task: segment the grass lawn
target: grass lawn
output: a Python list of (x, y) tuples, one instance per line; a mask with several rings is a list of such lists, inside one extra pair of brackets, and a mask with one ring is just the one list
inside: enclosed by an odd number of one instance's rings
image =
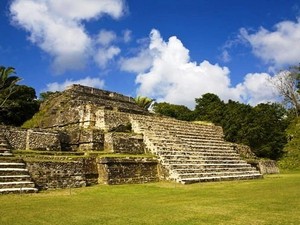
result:
[(207, 183), (201, 183), (190, 185), (183, 185), (167, 182), (137, 185), (105, 186), (101, 185), (79, 189), (50, 191), (29, 195), (0, 195), (0, 225), (18, 224), (23, 225), (54, 225), (81, 224), (85, 225), (94, 224), (110, 224), (114, 225), (127, 224), (151, 224), (155, 225), (178, 224), (241, 224), (245, 225), (252, 224), (292, 224), (296, 225), (300, 224), (300, 172), (294, 172), (268, 176), (260, 180)]

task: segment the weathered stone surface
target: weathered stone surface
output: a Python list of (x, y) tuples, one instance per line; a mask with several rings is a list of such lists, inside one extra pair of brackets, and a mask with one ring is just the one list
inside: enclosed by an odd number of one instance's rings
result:
[(63, 148), (69, 149), (74, 151), (78, 150), (82, 151), (87, 150), (103, 150), (104, 148), (104, 134), (103, 130), (95, 129), (76, 129), (76, 127), (69, 127), (64, 129), (63, 128), (64, 135), (65, 134), (63, 139), (61, 140)]
[(70, 187), (74, 188), (79, 187), (83, 187), (88, 185), (97, 184), (98, 173), (95, 159), (91, 158), (92, 159), (83, 159), (76, 161), (35, 161), (25, 160), (26, 162), (27, 168), (33, 180), (39, 189), (45, 190), (46, 189), (68, 188)]
[(276, 161), (272, 160), (261, 159), (261, 160), (250, 161), (249, 163), (253, 166), (257, 168), (260, 172), (262, 174), (276, 174), (280, 173), (278, 166)]
[(105, 147), (106, 151), (117, 153), (136, 154), (141, 154), (145, 153), (145, 146), (143, 142), (143, 135), (140, 134), (128, 133), (115, 132), (105, 133)]
[(40, 129), (24, 129), (13, 127), (5, 126), (1, 126), (0, 129), (3, 134), (9, 142), (10, 146), (14, 149), (23, 150), (39, 150), (56, 151), (60, 151), (61, 149), (60, 136), (60, 132), (53, 131)]
[[(39, 113), (35, 115), (34, 126), (42, 128), (60, 128), (76, 124), (80, 128), (87, 128), (106, 129), (106, 126), (112, 127), (110, 124), (102, 124), (110, 119), (104, 119), (103, 110), (107, 109), (116, 112), (124, 112), (144, 114), (148, 114), (148, 112), (138, 106), (132, 98), (116, 93), (79, 85), (72, 85), (71, 87), (63, 92), (59, 95), (54, 95), (51, 99), (51, 97), (41, 105), (41, 109)], [(105, 115), (109, 118), (109, 112)], [(123, 118), (120, 118), (124, 123)]]
[(242, 157), (246, 159), (253, 159), (257, 158), (255, 154), (254, 154), (249, 146), (241, 144), (232, 143), (232, 145), (235, 151)]
[(99, 183), (108, 184), (127, 184), (140, 183), (155, 182), (159, 180), (158, 176), (157, 165), (157, 160), (148, 158), (102, 158), (97, 160), (98, 165), (99, 179)]

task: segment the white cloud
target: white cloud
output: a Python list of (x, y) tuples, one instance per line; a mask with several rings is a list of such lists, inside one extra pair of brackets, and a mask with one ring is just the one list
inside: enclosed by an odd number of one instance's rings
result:
[(62, 91), (66, 89), (66, 87), (67, 87), (73, 84), (79, 84), (92, 87), (99, 88), (101, 88), (100, 89), (104, 87), (104, 81), (98, 78), (96, 78), (86, 77), (86, 78), (78, 80), (67, 79), (62, 83), (55, 82), (47, 84), (46, 92), (47, 91)]
[(94, 59), (99, 66), (99, 67), (104, 68), (105, 68), (108, 62), (109, 61), (111, 60), (121, 52), (120, 48), (119, 48), (115, 46), (109, 46), (111, 47), (103, 48), (99, 48), (97, 53), (94, 57)]
[(223, 50), (223, 51), (221, 55), (221, 60), (226, 63), (231, 61), (231, 57), (228, 51), (229, 50)]
[[(226, 67), (222, 67), (217, 64), (212, 64), (206, 60), (200, 63), (190, 61), (189, 51), (176, 36), (170, 37), (168, 41), (164, 41), (157, 30), (152, 30), (150, 37), (150, 44), (140, 51), (138, 55), (123, 61), (122, 68), (125, 70), (138, 73), (137, 75), (136, 82), (139, 86), (137, 91), (138, 95), (142, 95), (157, 99), (159, 101), (164, 101), (176, 104), (181, 104), (186, 105), (192, 108), (195, 103), (194, 99), (200, 97), (206, 93), (212, 93), (216, 94), (225, 101), (230, 99), (240, 101), (254, 105), (258, 103), (270, 101), (273, 95), (270, 88), (266, 88), (268, 74), (248, 74), (245, 78), (244, 82), (232, 88), (230, 77), (230, 70)], [(151, 61), (144, 64), (148, 66), (139, 67), (144, 58), (146, 58)]]
[(132, 31), (127, 29), (123, 31), (123, 41), (126, 43), (130, 42), (132, 38), (131, 35), (132, 35)]
[(74, 70), (84, 68), (86, 61), (95, 51), (92, 50), (95, 40), (89, 36), (84, 27), (84, 22), (93, 19), (97, 19), (106, 14), (116, 19), (122, 16), (125, 8), (122, 0), (75, 0), (77, 1), (67, 0), (62, 1), (60, 0), (13, 0), (10, 9), (11, 17), (14, 24), (23, 28), (29, 32), (29, 40), (53, 57), (53, 68), (58, 73), (62, 73), (70, 69)]
[(145, 72), (145, 71), (151, 67), (153, 60), (153, 56), (151, 55), (151, 51), (148, 49), (142, 49), (138, 54), (137, 56), (129, 58), (125, 58), (121, 59), (120, 64), (120, 66), (121, 70), (130, 72), (139, 73)]
[(240, 84), (238, 84), (236, 88), (240, 94), (242, 102), (248, 103), (248, 104), (252, 105), (256, 105), (260, 103), (273, 102), (277, 100), (278, 93), (276, 91), (274, 87), (271, 83), (271, 81), (273, 77), (266, 73), (248, 73), (244, 78), (244, 82)]
[(104, 29), (100, 31), (97, 37), (97, 43), (105, 46), (109, 45), (109, 44), (115, 40), (116, 40), (117, 36), (113, 31), (109, 31)]
[(250, 34), (244, 27), (240, 31), (241, 37), (248, 42), (251, 46), (254, 54), (261, 59), (268, 63), (270, 63), (276, 67), (281, 67), (284, 65), (298, 64), (300, 57), (300, 17), (296, 22), (290, 21), (284, 21), (276, 24), (273, 31), (270, 31), (264, 28), (261, 28), (255, 33)]

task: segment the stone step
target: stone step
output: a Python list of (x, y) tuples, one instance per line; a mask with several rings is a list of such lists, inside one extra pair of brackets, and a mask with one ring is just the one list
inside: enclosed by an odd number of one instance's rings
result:
[(2, 142), (4, 141), (0, 142), (0, 147), (8, 147), (9, 146), (6, 141), (4, 142)]
[(200, 169), (211, 168), (215, 169), (226, 168), (230, 168), (245, 167), (251, 168), (251, 165), (250, 165), (246, 163), (205, 163), (201, 164), (193, 163), (180, 163), (176, 164), (165, 164), (165, 166), (167, 166), (171, 168), (172, 169), (191, 169), (191, 170), (196, 168)]
[(169, 130), (172, 132), (180, 134), (196, 134), (200, 136), (204, 134), (211, 134), (215, 136), (219, 136), (221, 134), (215, 131), (217, 130), (202, 128), (192, 128), (176, 127), (169, 127)]
[(197, 155), (190, 155), (176, 154), (174, 155), (165, 155), (161, 158), (163, 159), (174, 160), (176, 159), (182, 161), (180, 160), (190, 159), (194, 159), (211, 160), (218, 160), (216, 159), (223, 160), (221, 159), (228, 160), (238, 160), (241, 158), (237, 155), (227, 155), (215, 156), (217, 155), (209, 156), (205, 156), (201, 154)]
[(214, 148), (212, 147), (227, 148), (233, 148), (232, 145), (228, 144), (229, 143), (219, 141), (213, 142), (209, 142), (201, 140), (193, 141), (188, 141), (180, 140), (183, 142), (188, 144), (189, 146), (196, 147), (200, 146)]
[(200, 139), (209, 140), (215, 140), (224, 141), (223, 138), (223, 136), (212, 133), (213, 134), (207, 133), (197, 133), (195, 132), (191, 133), (181, 132), (183, 133), (171, 131), (170, 133), (176, 136), (176, 137), (183, 138), (190, 138), (197, 139), (202, 140)]
[(9, 175), (5, 176), (0, 176), (0, 182), (5, 182), (20, 181), (26, 181), (30, 180), (30, 175)]
[(12, 157), (0, 157), (0, 163), (9, 163), (10, 162), (21, 163), (24, 161), (20, 158)]
[(28, 174), (28, 170), (24, 168), (0, 168), (0, 176), (9, 175), (26, 175)]
[(260, 174), (245, 174), (243, 175), (237, 175), (219, 176), (206, 177), (196, 178), (188, 178), (180, 180), (181, 183), (186, 184), (201, 182), (216, 181), (220, 181), (237, 180), (255, 179), (262, 178), (262, 175)]
[(175, 160), (163, 159), (162, 162), (164, 164), (176, 165), (179, 164), (185, 164), (183, 165), (189, 164), (193, 165), (210, 164), (244, 164), (247, 163), (243, 160), (227, 160), (223, 159), (219, 160), (214, 160), (196, 159), (187, 159)]
[(36, 185), (32, 182), (30, 181), (13, 181), (11, 182), (0, 182), (0, 189), (13, 188), (34, 188), (35, 186)]
[(0, 162), (0, 168), (25, 168), (26, 165), (24, 164), (26, 163), (18, 162)]
[(219, 139), (215, 140), (200, 138), (190, 137), (191, 136), (187, 137), (177, 137), (181, 140), (187, 143), (200, 143), (204, 145), (224, 145), (231, 146), (232, 144), (227, 142), (222, 139), (221, 140)]
[(193, 173), (185, 173), (179, 174), (179, 176), (181, 179), (192, 178), (211, 177), (222, 176), (227, 176), (244, 175), (261, 175), (256, 171), (248, 170), (250, 171), (227, 171), (215, 172), (211, 172)]
[(12, 156), (14, 155), (10, 152), (6, 152), (4, 153), (0, 153), (0, 157), (3, 156), (4, 157), (8, 156)]
[(17, 194), (28, 193), (37, 193), (38, 191), (38, 189), (36, 188), (6, 188), (4, 189), (0, 189), (0, 194), (6, 194), (13, 193)]
[(236, 172), (241, 171), (246, 172), (250, 170), (253, 171), (257, 172), (257, 170), (255, 168), (247, 166), (239, 166), (241, 167), (230, 168), (226, 167), (228, 168), (220, 167), (222, 168), (184, 168), (174, 169), (173, 171), (178, 174), (191, 173), (203, 173), (222, 172)]
[(219, 145), (212, 146), (197, 144), (195, 145), (189, 145), (192, 151), (193, 150), (224, 150), (233, 151), (235, 150), (231, 147), (227, 146), (217, 146)]
[(183, 155), (191, 155), (208, 156), (227, 156), (225, 155), (239, 156), (236, 152), (232, 151), (228, 151), (210, 150), (205, 151), (203, 150), (196, 151), (188, 150), (190, 151), (177, 150), (166, 148), (159, 148), (157, 151), (158, 154), (163, 156), (170, 155), (182, 154)]
[(0, 149), (0, 153), (11, 153), (11, 150), (9, 149)]

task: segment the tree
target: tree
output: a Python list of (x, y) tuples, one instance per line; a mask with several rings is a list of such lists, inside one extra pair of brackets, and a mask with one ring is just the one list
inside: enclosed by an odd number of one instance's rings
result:
[(197, 119), (210, 121), (218, 125), (222, 126), (226, 140), (232, 142), (249, 145), (256, 155), (260, 157), (264, 157), (273, 159), (277, 159), (281, 157), (283, 153), (283, 148), (287, 140), (286, 138), (285, 131), (289, 123), (289, 118), (286, 118), (287, 112), (285, 108), (278, 104), (260, 104), (254, 107), (241, 103), (230, 100), (226, 103), (220, 100), (218, 96), (210, 93), (204, 95), (200, 98), (196, 99), (196, 104), (195, 113)]
[(194, 120), (195, 119), (195, 115), (194, 112), (185, 106), (181, 105), (177, 105), (164, 102), (162, 103), (155, 103), (153, 107), (154, 112), (161, 115), (167, 116), (181, 120), (190, 121)]
[(0, 102), (0, 107), (4, 107), (3, 106), (7, 100), (15, 91), (16, 84), (22, 79), (16, 76), (12, 76), (12, 74), (15, 74), (15, 70), (13, 67), (9, 67), (5, 68), (4, 66), (0, 66), (0, 93), (2, 96), (2, 98)]
[[(35, 89), (24, 85), (16, 85), (13, 92), (3, 105), (1, 109), (0, 118), (0, 124), (19, 126), (23, 124), (27, 120), (31, 118), (39, 109), (39, 103), (36, 99)], [(8, 90), (0, 94), (0, 102), (6, 98)]]
[(53, 92), (49, 91), (45, 91), (47, 92), (41, 92), (39, 97), (39, 101), (42, 103), (44, 102), (53, 96), (55, 96), (61, 93), (58, 91)]
[(260, 104), (254, 107), (251, 112), (252, 122), (248, 126), (248, 141), (251, 148), (257, 156), (261, 157), (265, 157), (273, 159), (279, 159), (283, 154), (283, 150), (284, 146), (287, 142), (287, 139), (285, 131), (288, 126), (289, 122), (288, 118), (286, 116), (286, 110), (279, 104), (274, 103), (272, 104)]
[(226, 103), (223, 109), (223, 115), (220, 121), (220, 125), (223, 127), (225, 138), (228, 141), (234, 142), (241, 143), (248, 145), (250, 144), (248, 138), (248, 128), (252, 121), (252, 119), (250, 116), (252, 109), (253, 108), (249, 105), (230, 100), (229, 100), (227, 104)]
[(197, 98), (195, 99), (196, 103), (195, 110), (196, 118), (197, 120), (210, 121), (216, 124), (220, 124), (221, 121), (223, 116), (224, 102), (220, 100), (220, 98), (216, 95), (211, 93), (207, 93), (201, 96), (201, 98)]
[(135, 98), (135, 100), (136, 104), (145, 109), (148, 110), (152, 103), (153, 101), (154, 103), (154, 99), (152, 99), (147, 97), (141, 96), (139, 96)]
[(278, 74), (270, 80), (273, 85), (277, 90), (284, 100), (284, 102), (287, 106), (291, 106), (295, 111), (297, 118), (300, 114), (300, 66), (294, 66), (289, 69), (290, 70), (284, 71), (283, 71)]

